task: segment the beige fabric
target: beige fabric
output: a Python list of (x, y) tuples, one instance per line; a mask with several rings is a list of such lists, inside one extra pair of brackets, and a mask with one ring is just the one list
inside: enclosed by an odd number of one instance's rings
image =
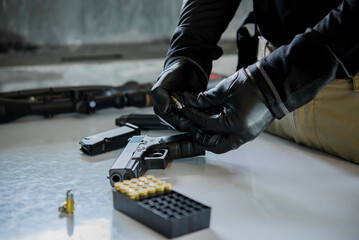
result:
[[(352, 79), (337, 79), (321, 90), (317, 96), (310, 102), (279, 120), (275, 120), (265, 131), (284, 138), (292, 140), (300, 144), (323, 151), (352, 162), (359, 163), (359, 73)], [(268, 43), (262, 39), (258, 48), (258, 57), (259, 59), (269, 54), (275, 50), (267, 47)]]

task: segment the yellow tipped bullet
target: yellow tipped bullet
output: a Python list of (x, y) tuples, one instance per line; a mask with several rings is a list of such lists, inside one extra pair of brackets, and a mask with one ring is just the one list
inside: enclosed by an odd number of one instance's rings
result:
[(170, 192), (172, 189), (172, 184), (170, 183), (166, 183), (165, 186), (165, 192)]
[(131, 181), (130, 180), (127, 180), (123, 181), (123, 184), (128, 185), (132, 184), (131, 183)]
[(175, 104), (175, 106), (177, 109), (181, 109), (184, 108), (184, 105), (180, 102), (173, 96), (171, 96), (171, 97)]
[(143, 188), (139, 190), (139, 197), (140, 199), (144, 199), (147, 198), (148, 194), (148, 190), (147, 189), (143, 189)]
[(74, 199), (73, 195), (72, 190), (68, 190), (67, 192), (66, 203), (66, 213), (69, 214), (73, 214), (74, 210)]
[(128, 194), (129, 198), (135, 200), (139, 199), (139, 191), (133, 190), (135, 191), (132, 191)]

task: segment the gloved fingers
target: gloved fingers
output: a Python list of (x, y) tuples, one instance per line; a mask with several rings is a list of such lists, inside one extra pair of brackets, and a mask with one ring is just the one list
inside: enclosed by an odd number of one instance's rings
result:
[(223, 99), (221, 98), (222, 94), (218, 95), (214, 93), (214, 89), (210, 89), (210, 90), (202, 92), (198, 94), (194, 94), (189, 92), (184, 92), (182, 93), (178, 92), (174, 92), (172, 95), (185, 107), (206, 108), (212, 108), (216, 106), (220, 105), (223, 103)]
[(162, 112), (157, 109), (157, 106), (155, 106), (154, 109), (155, 114), (159, 117), (160, 117), (161, 121), (165, 123), (172, 128), (177, 130), (180, 131), (184, 132), (188, 131), (188, 125), (189, 121), (188, 119), (184, 117), (176, 111), (172, 111), (165, 113)]
[(190, 133), (198, 144), (202, 146), (207, 150), (217, 154), (228, 152), (228, 151), (236, 149), (241, 145), (243, 144), (243, 141), (238, 137), (232, 135), (222, 134), (207, 132), (197, 127), (192, 124), (188, 124), (188, 129)]
[[(166, 114), (160, 114), (156, 108), (154, 108), (155, 113), (170, 126), (178, 131), (189, 132), (197, 143), (202, 146), (207, 150), (218, 154), (227, 152), (234, 149), (238, 148), (242, 143), (242, 142), (239, 138), (235, 136), (222, 133), (216, 133), (206, 130), (199, 128), (193, 124), (190, 120), (178, 113), (174, 111), (172, 111)], [(205, 113), (198, 112), (201, 114), (206, 115)]]
[(153, 101), (154, 106), (156, 106), (157, 110), (161, 113), (165, 114), (171, 111), (172, 103), (171, 96), (169, 92), (165, 89), (161, 87), (156, 83), (152, 88), (151, 91), (151, 97)]
[(189, 119), (192, 123), (203, 130), (213, 132), (228, 133), (228, 130), (226, 118), (227, 112), (225, 108), (222, 108), (224, 109), (217, 111), (212, 110), (214, 109), (198, 109), (190, 107), (186, 107), (181, 110), (181, 112), (185, 118)]
[[(229, 92), (233, 87), (239, 80), (239, 72), (235, 72), (234, 74), (227, 78), (220, 81), (215, 87), (208, 90), (200, 92), (198, 95), (187, 92), (180, 93), (176, 92), (172, 93), (179, 98), (177, 99), (187, 107), (204, 108), (212, 108), (215, 106), (221, 106), (225, 103), (228, 96)], [(239, 82), (243, 83), (245, 80), (243, 79)]]

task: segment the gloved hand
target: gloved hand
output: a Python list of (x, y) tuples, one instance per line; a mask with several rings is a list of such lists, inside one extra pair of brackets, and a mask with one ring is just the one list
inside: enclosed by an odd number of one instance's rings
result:
[(179, 116), (174, 112), (172, 110), (173, 104), (173, 100), (170, 98), (174, 91), (181, 92), (188, 92), (196, 94), (206, 90), (208, 81), (208, 78), (202, 69), (194, 62), (188, 59), (184, 58), (178, 58), (171, 62), (166, 68), (160, 75), (156, 83), (151, 90), (151, 96), (153, 100), (154, 104), (154, 109), (157, 115), (161, 116), (166, 115), (167, 122), (172, 125), (176, 125), (177, 120)]
[(257, 85), (246, 73), (243, 68), (231, 76), (223, 80), (214, 88), (196, 95), (191, 93), (175, 93), (174, 95), (185, 107), (177, 110), (185, 117), (180, 117), (176, 120), (181, 121), (182, 130), (189, 131), (194, 138), (199, 144), (204, 146), (206, 149), (215, 153), (223, 153), (237, 148), (243, 144), (255, 138), (272, 122), (274, 118), (267, 106), (266, 101)]

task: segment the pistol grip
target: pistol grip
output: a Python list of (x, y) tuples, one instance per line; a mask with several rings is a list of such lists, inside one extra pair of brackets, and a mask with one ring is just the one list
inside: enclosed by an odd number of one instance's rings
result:
[(178, 142), (174, 142), (169, 144), (168, 149), (170, 154), (168, 155), (169, 160), (173, 160), (181, 158), (193, 157), (196, 156), (202, 155), (206, 154), (204, 148), (197, 144), (191, 139), (186, 139), (188, 140), (183, 140)]

